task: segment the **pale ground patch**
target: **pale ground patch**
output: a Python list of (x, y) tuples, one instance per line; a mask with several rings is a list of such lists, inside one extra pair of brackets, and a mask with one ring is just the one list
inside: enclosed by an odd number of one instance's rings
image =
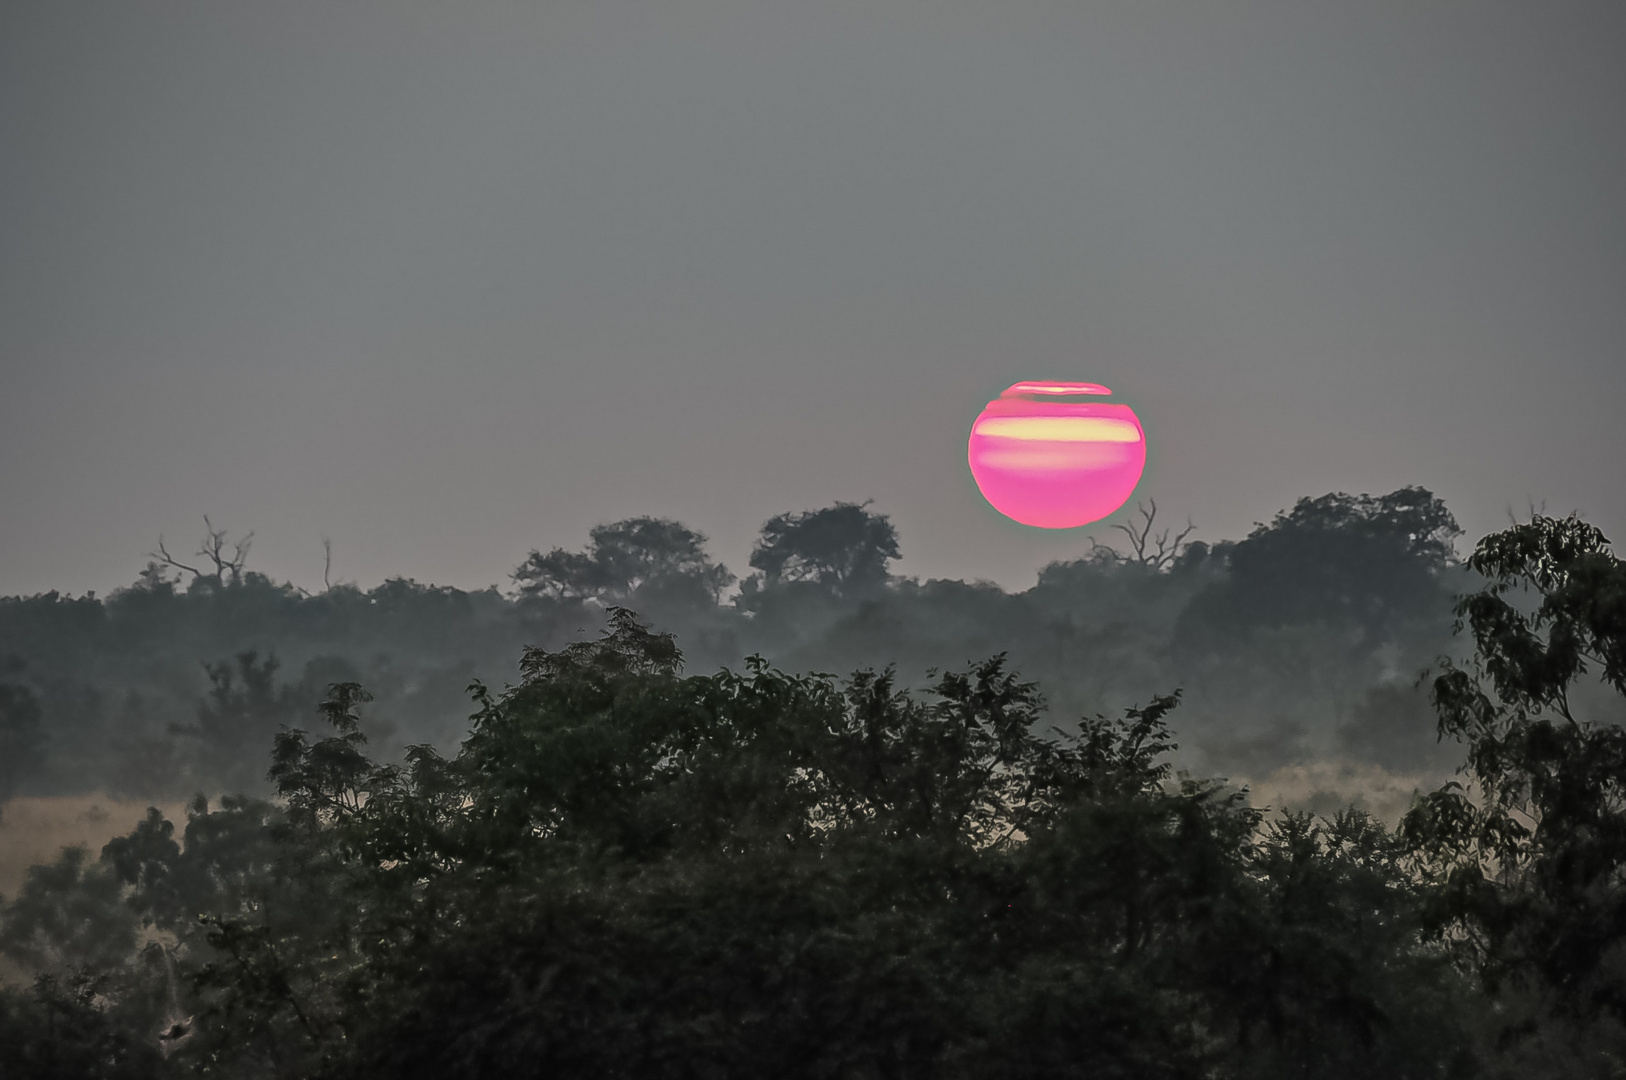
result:
[[(150, 802), (143, 800), (120, 800), (94, 795), (79, 797), (17, 797), (0, 804), (0, 895), (13, 898), (22, 886), (29, 866), (54, 861), (62, 847), (84, 845), (95, 859), (109, 839), (129, 832), (144, 818)], [(184, 802), (159, 806), (168, 819), (176, 824), (177, 838), (186, 825)]]
[[(145, 816), (151, 802), (144, 800), (122, 800), (96, 795), (80, 797), (17, 797), (0, 804), (0, 897), (14, 898), (23, 885), (29, 866), (55, 861), (62, 848), (77, 845), (86, 846), (94, 860), (110, 838), (129, 833)], [(8, 957), (0, 956), (0, 984), (28, 985), (34, 974)], [(159, 804), (164, 817), (176, 824), (177, 840), (185, 827), (185, 803)]]
[[(130, 832), (145, 815), (150, 802), (142, 800), (118, 800), (100, 796), (78, 797), (17, 797), (0, 804), (0, 896), (15, 897), (24, 883), (29, 866), (54, 861), (63, 847), (83, 844), (95, 859), (108, 839)], [(32, 975), (6, 957), (0, 956), (0, 983), (27, 984)], [(177, 823), (177, 833), (185, 826), (184, 803), (159, 807), (170, 821)]]

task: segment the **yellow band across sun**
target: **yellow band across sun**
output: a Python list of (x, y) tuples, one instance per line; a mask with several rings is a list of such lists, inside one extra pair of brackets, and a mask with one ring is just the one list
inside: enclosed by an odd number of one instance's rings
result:
[(975, 433), (984, 436), (1027, 441), (1133, 443), (1141, 441), (1142, 436), (1136, 425), (1128, 421), (1109, 417), (996, 417), (983, 418), (975, 426)]

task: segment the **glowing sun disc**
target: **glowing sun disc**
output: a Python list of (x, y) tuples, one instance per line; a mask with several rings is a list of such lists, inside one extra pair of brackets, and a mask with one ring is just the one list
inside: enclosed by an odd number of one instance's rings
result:
[(997, 511), (1022, 524), (1049, 529), (1078, 527), (1108, 517), (1129, 499), (1145, 470), (1146, 438), (1138, 417), (1128, 405), (1110, 401), (1111, 390), (1099, 384), (1044, 381), (1017, 382), (986, 406), (973, 424), (968, 443), (968, 463), (980, 492)]

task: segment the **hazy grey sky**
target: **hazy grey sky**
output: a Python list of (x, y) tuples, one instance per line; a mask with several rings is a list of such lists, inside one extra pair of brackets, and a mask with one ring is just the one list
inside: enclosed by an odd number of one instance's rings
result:
[(869, 497), (900, 526), (907, 572), (1028, 584), (1040, 563), (1084, 550), (1084, 538), (1006, 524), (979, 500), (963, 460), (967, 425), (987, 399), (1019, 377), (1102, 380), (1138, 407), (1154, 456), (1141, 491), (1210, 538), (1239, 535), (1300, 495), (1430, 485), (1477, 536), (1532, 498), (1626, 534), (1626, 3), (1151, 3), (687, 3), (6, 3), (0, 7), (0, 593), (108, 588), (132, 580), (159, 534), (190, 550), (204, 515), (257, 536), (252, 566), (309, 585), (320, 582), (322, 534), (334, 538), (336, 575), (370, 585), (391, 574), (465, 586), (497, 582), (533, 547), (580, 546), (593, 523), (641, 513), (676, 517), (711, 534), (715, 552), (740, 571), (757, 527), (771, 513)]

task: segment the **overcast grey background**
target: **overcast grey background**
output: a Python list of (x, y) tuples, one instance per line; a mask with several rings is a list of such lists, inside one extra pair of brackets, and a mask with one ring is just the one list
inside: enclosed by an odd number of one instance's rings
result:
[(208, 512), (219, 526), (257, 531), (252, 566), (308, 586), (320, 584), (322, 534), (334, 538), (336, 575), (370, 585), (392, 574), (467, 586), (502, 581), (530, 547), (579, 546), (594, 523), (640, 513), (674, 516), (703, 530), (737, 571), (762, 520), (776, 512), (869, 497), (899, 525), (908, 573), (1030, 584), (1039, 564), (1084, 550), (1084, 537), (1004, 523), (979, 500), (964, 464), (966, 428), (985, 400), (1019, 377), (1103, 380), (1138, 407), (1154, 456), (1141, 492), (1210, 538), (1236, 536), (1301, 495), (1425, 484), (1442, 494), (1476, 536), (1533, 499), (1626, 533), (1626, 3), (1510, 3), (761, 3), (6, 3), (0, 23), (0, 592), (106, 589), (132, 580), (159, 535), (190, 551)]

